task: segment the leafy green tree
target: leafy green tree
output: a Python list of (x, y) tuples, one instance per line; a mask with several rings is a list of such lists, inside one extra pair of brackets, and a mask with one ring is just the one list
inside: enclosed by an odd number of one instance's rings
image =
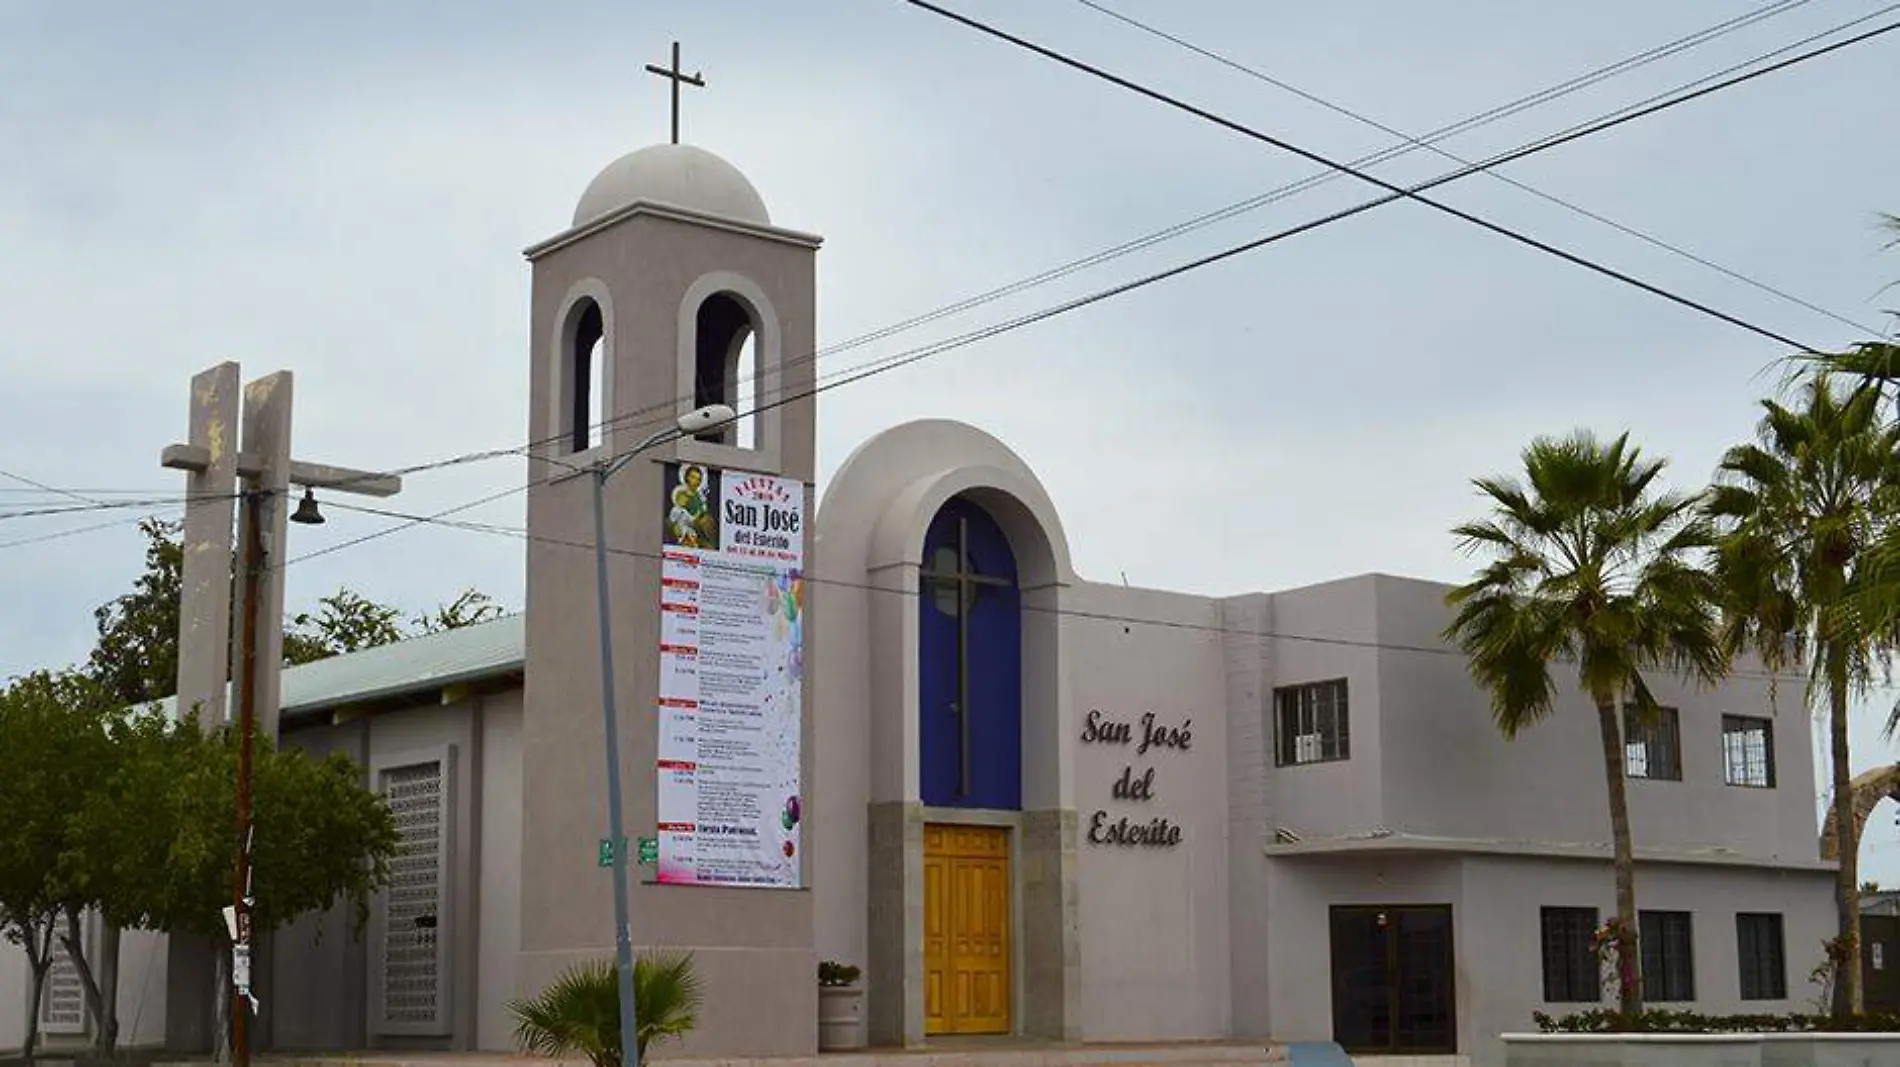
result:
[[(549, 1057), (585, 1056), (595, 1067), (618, 1067), (621, 1062), (620, 1006), (617, 965), (607, 958), (572, 966), (533, 999), (511, 1001), (507, 1007), (516, 1020), (515, 1040), (526, 1052)], [(643, 1063), (651, 1042), (684, 1035), (696, 1026), (704, 990), (690, 953), (669, 951), (641, 955), (634, 963), (634, 987), (637, 1053)]]
[[(18, 916), (0, 903), (0, 924), (15, 940), (53, 947), (32, 951), (41, 980), (54, 949), (70, 943), (103, 1048), (117, 1039), (114, 1012), (120, 928), (187, 929), (220, 936), (218, 901), (229, 895), (234, 853), (234, 766), (214, 767), (189, 737), (176, 736), (145, 716), (115, 714), (97, 736), (113, 738), (88, 786), (44, 792), (43, 797), (85, 798), (80, 816), (101, 848), (64, 854), (58, 871), (43, 856), (0, 873), (24, 888), (2, 891), (24, 908)], [(128, 592), (95, 609), (97, 642), (82, 670), (26, 679), (20, 685), (75, 715), (98, 715), (101, 708), (141, 709), (176, 692), (183, 558), (179, 523), (148, 519), (140, 527), (145, 539), (144, 568)], [(309, 911), (311, 899), (334, 900), (334, 888), (362, 898), (357, 885), (299, 853), (268, 861), (263, 797), (276, 779), (343, 803), (332, 822), (308, 822), (307, 801), (278, 800), (292, 818), (284, 826), (330, 827), (344, 845), (353, 840), (369, 850), (336, 853), (365, 859), (372, 879), (380, 876), (378, 838), (360, 788), (343, 794), (339, 766), (330, 760), (304, 769), (296, 753), (264, 755), (260, 745), (257, 770), (258, 877), (291, 863), (265, 908), (293, 905)], [(435, 631), (474, 624), (502, 613), (489, 597), (471, 588), (405, 632), (400, 611), (343, 588), (285, 622), (284, 661), (291, 666)], [(88, 908), (105, 919), (96, 961), (86, 957), (78, 930)], [(36, 913), (32, 894), (57, 885), (66, 896)], [(31, 820), (17, 820), (10, 829), (20, 842), (28, 841)], [(282, 922), (267, 910), (258, 915), (259, 930)]]
[[(1900, 500), (1900, 429), (1881, 423), (1875, 391), (1837, 389), (1830, 375), (1811, 375), (1801, 386), (1798, 407), (1764, 399), (1757, 442), (1732, 447), (1722, 459), (1706, 511), (1724, 530), (1715, 564), (1725, 602), (1725, 639), (1731, 650), (1752, 650), (1773, 670), (1803, 654), (1792, 637), (1815, 648), (1807, 691), (1810, 701), (1826, 700), (1830, 728), (1834, 796), (1851, 797), (1849, 701), (1869, 687), (1892, 645), (1889, 634), (1858, 617), (1849, 602), (1874, 575), (1861, 567), (1867, 551), (1895, 532), (1894, 507)], [(1859, 959), (1858, 840), (1851, 803), (1837, 804), (1835, 832), (1840, 843), (1837, 894), (1839, 936), (1848, 959)], [(1835, 1010), (1859, 1013), (1863, 1003), (1859, 967), (1846, 967), (1835, 990)]]
[(1585, 430), (1562, 439), (1538, 438), (1521, 454), (1526, 479), (1482, 478), (1473, 483), (1492, 505), (1492, 515), (1453, 530), (1466, 552), (1485, 551), (1494, 558), (1472, 580), (1446, 595), (1456, 614), (1445, 635), (1467, 654), (1471, 676), (1488, 695), (1495, 724), (1508, 740), (1554, 711), (1553, 663), (1575, 663), (1578, 683), (1597, 712), (1611, 826), (1617, 916), (1613, 928), (1617, 956), (1620, 1010), (1634, 1014), (1642, 1009), (1633, 850), (1625, 787), (1625, 754), (1618, 704), (1632, 707), (1639, 721), (1657, 713), (1644, 673), (1661, 668), (1713, 684), (1728, 667), (1718, 638), (1714, 582), (1692, 559), (1711, 544), (1709, 530), (1696, 511), (1697, 497), (1656, 490), (1665, 461), (1644, 459), (1624, 434), (1606, 445)]
[[(67, 918), (75, 924), (82, 908), (96, 909), (110, 928), (139, 928), (207, 937), (229, 949), (220, 909), (231, 903), (236, 862), (235, 803), (237, 733), (229, 729), (210, 735), (160, 714), (130, 715), (114, 725), (111, 736), (117, 755), (109, 776), (86, 795), (71, 817), (72, 837), (82, 845), (67, 855), (62, 879), (79, 891)], [(367, 920), (370, 897), (388, 880), (388, 864), (398, 844), (394, 819), (381, 795), (365, 787), (362, 769), (339, 752), (317, 761), (296, 750), (277, 750), (264, 739), (253, 740), (252, 923), (259, 935), (305, 914), (348, 899), (353, 906), (357, 932)], [(117, 1033), (112, 1006), (98, 983), (82, 968), (88, 998), (102, 1027)]]
[(346, 588), (341, 588), (335, 593), (319, 599), (317, 612), (300, 612), (291, 619), (284, 632), (284, 660), (291, 666), (401, 641), (406, 635), (399, 624), (402, 614), (400, 609), (369, 600)]
[(467, 588), (452, 602), (439, 608), (432, 614), (417, 617), (416, 622), (419, 633), (429, 634), (458, 629), (492, 620), (504, 614), (502, 607), (485, 594), (473, 588)]
[[(147, 518), (140, 528), (146, 539), (145, 566), (131, 590), (94, 610), (98, 638), (85, 668), (126, 706), (139, 706), (173, 695), (176, 690), (183, 556), (179, 523)], [(402, 627), (403, 610), (369, 599), (345, 587), (319, 600), (315, 610), (296, 613), (285, 620), (284, 663), (291, 667), (408, 638), (482, 622), (502, 614), (502, 608), (484, 593), (472, 588), (431, 614), (419, 616), (413, 629)]]
[(98, 637), (87, 664), (87, 672), (104, 685), (123, 707), (138, 706), (173, 695), (176, 691), (183, 557), (178, 524), (147, 517), (139, 526), (146, 539), (145, 568), (130, 591), (98, 607), (94, 613)]
[(58, 877), (63, 858), (74, 845), (68, 816), (71, 798), (82, 795), (102, 769), (108, 744), (97, 709), (103, 706), (98, 687), (82, 673), (68, 671), (31, 673), (0, 689), (0, 814), (0, 935), (25, 950), (30, 974), (29, 1020), (24, 1052), (31, 1057), (37, 1044), (39, 1012), (45, 981), (56, 951), (63, 950), (58, 937), (62, 916), (75, 891)]

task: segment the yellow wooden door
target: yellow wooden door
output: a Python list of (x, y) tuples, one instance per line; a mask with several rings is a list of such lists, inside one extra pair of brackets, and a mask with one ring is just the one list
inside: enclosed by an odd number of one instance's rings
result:
[(926, 1034), (1005, 1034), (1010, 1032), (1009, 856), (1007, 831), (1001, 828), (931, 824), (925, 827), (924, 853)]

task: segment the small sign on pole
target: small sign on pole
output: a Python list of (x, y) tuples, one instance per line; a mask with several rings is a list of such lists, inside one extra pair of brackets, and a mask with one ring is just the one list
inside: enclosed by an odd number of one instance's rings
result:
[[(640, 865), (651, 865), (657, 862), (657, 838), (639, 837), (637, 841), (636, 862)], [(601, 868), (610, 868), (615, 862), (616, 850), (612, 841), (608, 838), (599, 838), (597, 848), (597, 866)], [(622, 838), (619, 851), (625, 853), (627, 838)]]
[[(597, 865), (601, 868), (610, 868), (613, 864), (616, 851), (612, 839), (602, 837), (598, 842)], [(626, 839), (623, 837), (620, 842), (621, 851), (625, 851)]]

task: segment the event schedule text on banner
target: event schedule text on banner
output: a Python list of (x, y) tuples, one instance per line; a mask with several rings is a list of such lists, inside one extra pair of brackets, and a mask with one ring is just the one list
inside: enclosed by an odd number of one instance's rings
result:
[(687, 463), (665, 464), (657, 771), (658, 880), (663, 883), (735, 886), (796, 887), (801, 884), (801, 754), (803, 678), (805, 494), (801, 481)]

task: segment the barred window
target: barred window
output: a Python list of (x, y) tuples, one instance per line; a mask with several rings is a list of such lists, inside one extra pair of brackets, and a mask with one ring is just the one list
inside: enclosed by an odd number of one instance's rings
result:
[(1640, 955), (1644, 999), (1655, 1003), (1688, 1002), (1695, 1000), (1692, 924), (1691, 913), (1684, 911), (1642, 911), (1639, 916)]
[(1274, 691), (1276, 731), (1276, 765), (1283, 766), (1345, 760), (1350, 756), (1350, 735), (1348, 721), (1347, 683), (1344, 678), (1322, 682), (1279, 688)]
[(1548, 1003), (1599, 1002), (1602, 992), (1599, 967), (1592, 948), (1593, 935), (1598, 923), (1598, 909), (1583, 907), (1543, 907), (1541, 911), (1544, 1001)]
[(1738, 913), (1736, 917), (1740, 989), (1742, 1000), (1782, 1000), (1787, 998), (1787, 988), (1782, 918), (1779, 913)]
[(1680, 781), (1682, 776), (1679, 716), (1677, 709), (1670, 707), (1658, 707), (1645, 719), (1635, 707), (1625, 705), (1624, 710), (1624, 729), (1627, 776), (1633, 778)]
[(1773, 788), (1775, 783), (1772, 724), (1767, 718), (1724, 715), (1722, 722), (1726, 782), (1730, 785), (1764, 788)]

